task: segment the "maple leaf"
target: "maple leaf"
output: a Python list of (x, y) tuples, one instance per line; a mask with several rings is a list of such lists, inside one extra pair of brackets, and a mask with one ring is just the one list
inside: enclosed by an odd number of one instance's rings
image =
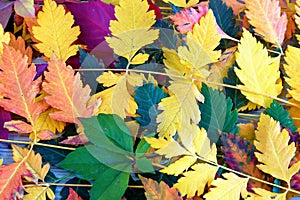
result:
[[(23, 200), (33, 200), (31, 199), (40, 200), (45, 200), (49, 198), (49, 199), (53, 200), (55, 198), (55, 194), (54, 193), (51, 189), (50, 187), (40, 186), (32, 186), (34, 187), (29, 187), (24, 190), (28, 193), (24, 196)], [(48, 198), (45, 197), (47, 196)]]
[(69, 194), (67, 200), (82, 200), (82, 198), (75, 192), (73, 188), (70, 187), (69, 190)]
[(250, 24), (255, 27), (255, 32), (263, 36), (264, 40), (280, 46), (284, 39), (286, 29), (288, 20), (285, 12), (281, 16), (281, 9), (279, 5), (279, 0), (271, 0), (267, 1), (263, 0), (244, 0), (247, 10), (245, 12)]
[(50, 60), (47, 69), (49, 71), (44, 73), (45, 77), (45, 82), (43, 82), (43, 89), (47, 94), (45, 97), (46, 102), (54, 108), (58, 110), (50, 114), (51, 118), (55, 120), (73, 123), (80, 124), (78, 117), (86, 118), (90, 117), (94, 114), (95, 110), (99, 103), (99, 100), (97, 100), (91, 105), (87, 105), (90, 98), (90, 88), (87, 84), (84, 88), (78, 72), (75, 76), (74, 71), (71, 66), (67, 66), (63, 60)]
[(300, 89), (299, 77), (300, 78), (299, 66), (298, 64), (300, 60), (298, 56), (296, 56), (300, 53), (300, 49), (292, 46), (288, 46), (287, 50), (285, 52), (285, 60), (287, 64), (284, 65), (284, 68), (286, 73), (288, 77), (285, 77), (286, 82), (290, 85), (290, 87), (292, 88), (288, 89), (289, 94), (297, 101), (300, 101), (300, 93), (299, 95)]
[(36, 73), (34, 64), (28, 68), (27, 61), (27, 56), (23, 57), (21, 53), (13, 48), (5, 45), (4, 47), (4, 51), (2, 55), (2, 62), (0, 62), (0, 69), (2, 70), (0, 73), (0, 78), (2, 82), (0, 86), (0, 92), (5, 98), (0, 99), (0, 106), (9, 111), (19, 115), (27, 119), (31, 126), (32, 126), (31, 130), (36, 131), (37, 129), (35, 122), (41, 112), (43, 112), (48, 106), (40, 102), (35, 103), (35, 98), (38, 94), (40, 90), (41, 80), (40, 78), (34, 80)]
[(25, 163), (11, 163), (13, 164), (3, 165), (5, 166), (0, 166), (0, 199), (7, 200), (15, 199), (16, 197), (20, 197), (19, 198), (23, 196), (23, 192), (22, 177), (32, 177), (30, 172), (26, 167)]
[(44, 179), (48, 172), (50, 168), (50, 164), (49, 163), (45, 165), (42, 168), (42, 158), (40, 154), (39, 153), (35, 154), (35, 153), (32, 149), (29, 153), (29, 150), (26, 148), (22, 148), (16, 145), (12, 144), (13, 156), (13, 160), (16, 162), (20, 162), (24, 159), (26, 158), (26, 161), (25, 161), (27, 169), (30, 171), (35, 178), (44, 181)]
[(103, 84), (103, 86), (108, 88), (94, 95), (96, 97), (101, 97), (102, 102), (96, 114), (102, 113), (111, 114), (113, 113), (125, 118), (127, 114), (134, 115), (138, 107), (134, 99), (131, 95), (132, 92), (129, 91), (129, 87), (141, 86), (143, 84), (144, 76), (135, 73), (115, 74), (111, 72), (106, 72), (97, 78), (98, 82)]
[(0, 55), (2, 54), (3, 50), (3, 43), (8, 44), (10, 40), (10, 36), (8, 32), (5, 33), (3, 28), (1, 23), (0, 26)]
[(190, 1), (182, 0), (162, 0), (166, 3), (171, 3), (176, 6), (185, 8), (190, 7), (197, 4), (199, 1), (197, 0), (188, 0)]
[(32, 63), (32, 55), (33, 53), (31, 47), (27, 46), (29, 47), (26, 48), (24, 39), (22, 37), (18, 37), (16, 40), (16, 37), (11, 33), (10, 32), (10, 37), (9, 46), (11, 46), (15, 48), (17, 50), (19, 50), (22, 54), (27, 56), (28, 58), (27, 63), (30, 64)]
[(213, 199), (211, 200), (220, 199), (229, 200), (236, 199), (240, 199), (241, 194), (243, 198), (247, 197), (247, 193), (248, 193), (246, 188), (247, 186), (248, 178), (242, 178), (238, 176), (233, 173), (225, 173), (224, 172), (223, 177), (227, 179), (219, 178), (217, 179), (212, 182), (211, 185), (216, 187), (211, 188), (209, 192), (204, 195), (204, 198), (209, 199), (207, 200)]
[[(146, 0), (130, 0), (130, 2), (127, 0), (120, 0), (119, 5), (115, 7), (115, 15), (118, 20), (111, 20), (109, 28), (111, 32), (113, 37), (107, 37), (105, 38), (109, 45), (114, 51), (118, 55), (124, 57), (130, 62), (135, 55), (138, 50), (144, 46), (151, 43), (158, 38), (159, 32), (158, 30), (150, 30), (151, 26), (155, 23), (155, 16), (154, 11), (148, 11), (149, 6)], [(143, 63), (142, 61), (138, 63)], [(127, 14), (130, 13), (130, 15)]]
[(171, 189), (165, 182), (161, 181), (159, 183), (151, 179), (147, 178), (145, 178), (139, 175), (139, 177), (144, 186), (145, 191), (145, 195), (148, 200), (182, 200), (182, 197), (178, 195), (178, 190), (174, 188)]
[(288, 132), (285, 128), (280, 132), (280, 123), (274, 120), (267, 115), (261, 113), (260, 119), (256, 133), (256, 139), (254, 142), (255, 147), (260, 152), (255, 152), (255, 156), (257, 157), (258, 161), (262, 163), (256, 166), (266, 173), (270, 174), (274, 177), (286, 181), (289, 185), (292, 176), (297, 173), (300, 168), (300, 162), (298, 162), (289, 167), (291, 159), (295, 156), (296, 148), (294, 142), (288, 145), (290, 137)]
[(39, 43), (34, 45), (37, 49), (47, 57), (51, 58), (54, 53), (55, 57), (61, 59), (65, 61), (70, 57), (76, 54), (78, 50), (78, 45), (72, 45), (77, 38), (80, 33), (79, 26), (72, 27), (74, 20), (72, 14), (69, 12), (67, 13), (62, 5), (57, 5), (55, 1), (51, 0), (45, 0), (44, 5), (41, 12), (38, 13), (37, 20), (38, 26), (33, 26), (32, 31), (35, 39), (39, 41)]
[[(268, 52), (261, 43), (256, 41), (256, 39), (252, 36), (250, 32), (244, 29), (243, 36), (241, 42), (238, 46), (238, 51), (236, 54), (236, 60), (240, 68), (235, 67), (235, 72), (240, 80), (244, 85), (238, 85), (241, 89), (242, 94), (248, 99), (254, 103), (264, 107), (269, 107), (273, 100), (267, 97), (242, 90), (243, 89), (256, 92), (260, 94), (266, 94), (276, 96), (281, 93), (282, 85), (278, 80), (280, 80), (279, 63), (279, 58), (274, 59), (268, 56)], [(251, 76), (248, 75), (251, 74)]]

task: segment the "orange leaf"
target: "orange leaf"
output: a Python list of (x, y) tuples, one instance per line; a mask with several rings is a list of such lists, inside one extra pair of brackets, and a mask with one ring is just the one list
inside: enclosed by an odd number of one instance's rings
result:
[(239, 0), (224, 0), (222, 1), (226, 3), (227, 7), (231, 7), (233, 10), (234, 15), (238, 15), (242, 10), (245, 6), (245, 4), (240, 2), (243, 2)]
[(16, 38), (11, 32), (10, 34), (10, 39), (9, 46), (13, 47), (17, 50), (18, 50), (23, 54), (21, 55), (26, 55), (28, 58), (27, 62), (29, 65), (32, 61), (32, 54), (33, 54), (32, 50), (29, 46), (26, 48), (24, 39), (22, 37), (18, 37), (16, 40)]
[(8, 122), (5, 122), (4, 127), (5, 128), (9, 130), (10, 131), (12, 131), (20, 133), (30, 133), (34, 130), (32, 130), (32, 126), (25, 122), (20, 120), (12, 120)]
[(78, 72), (75, 76), (74, 71), (70, 66), (66, 66), (65, 62), (62, 60), (50, 60), (48, 67), (48, 72), (45, 72), (45, 82), (43, 83), (43, 87), (44, 91), (48, 94), (45, 97), (46, 102), (54, 108), (59, 110), (50, 114), (51, 118), (56, 120), (61, 121), (80, 124), (78, 117), (87, 118), (93, 115), (97, 105), (97, 101), (92, 105), (88, 107), (87, 104), (90, 98), (90, 93), (91, 89), (87, 84), (84, 88)]
[(78, 134), (80, 135), (73, 136), (69, 136), (68, 139), (66, 139), (59, 143), (63, 144), (76, 145), (83, 145), (88, 143), (89, 141), (86, 135), (82, 133)]
[[(1, 82), (0, 87), (0, 92), (5, 98), (0, 99), (0, 106), (9, 111), (19, 115), (27, 119), (28, 122), (33, 126), (39, 114), (45, 110), (48, 106), (40, 102), (35, 103), (35, 98), (40, 91), (41, 79), (34, 80), (36, 73), (34, 64), (28, 67), (27, 60), (27, 56), (23, 56), (20, 52), (16, 50), (12, 47), (4, 45), (4, 50), (2, 56), (2, 61), (0, 64), (0, 78)], [(36, 126), (31, 129), (35, 130)]]
[(279, 45), (283, 42), (287, 26), (287, 18), (286, 13), (281, 14), (281, 9), (279, 5), (279, 0), (244, 0), (246, 4), (247, 12), (246, 10), (246, 15), (249, 20), (250, 24), (255, 27), (255, 32), (264, 37), (264, 41), (270, 42), (274, 44)]
[(159, 183), (151, 179), (145, 178), (141, 176), (139, 176), (139, 177), (142, 182), (144, 186), (145, 192), (146, 190), (145, 195), (147, 198), (147, 200), (183, 200), (181, 199), (183, 198), (178, 195), (178, 191), (176, 188), (172, 188), (172, 189), (164, 182), (162, 181)]
[(0, 167), (0, 199), (3, 200), (7, 200), (16, 199), (16, 197), (20, 197), (18, 199), (23, 196), (22, 176), (32, 176), (29, 170), (28, 171), (26, 167), (24, 162), (20, 166), (20, 163), (15, 163), (7, 165)]
[(82, 198), (71, 188), (69, 188), (69, 194), (67, 200), (82, 200)]

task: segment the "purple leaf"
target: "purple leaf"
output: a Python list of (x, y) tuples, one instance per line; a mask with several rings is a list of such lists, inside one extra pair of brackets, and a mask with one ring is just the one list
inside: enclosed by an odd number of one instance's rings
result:
[(66, 3), (67, 8), (69, 9), (74, 16), (75, 20), (75, 24), (80, 26), (81, 33), (79, 39), (87, 45), (89, 50), (93, 49), (105, 40), (104, 37), (110, 33), (109, 27), (109, 23), (111, 19), (115, 19), (114, 12), (114, 6), (104, 3), (99, 0), (95, 1), (91, 0), (88, 2)]
[(10, 112), (9, 112), (5, 110), (1, 107), (0, 108), (0, 139), (8, 139), (9, 131), (5, 128), (3, 127), (5, 122), (10, 121), (11, 119), (11, 117)]
[(12, 12), (12, 8), (13, 2), (4, 2), (0, 1), (0, 24), (2, 24), (3, 28), (5, 28), (8, 22)]

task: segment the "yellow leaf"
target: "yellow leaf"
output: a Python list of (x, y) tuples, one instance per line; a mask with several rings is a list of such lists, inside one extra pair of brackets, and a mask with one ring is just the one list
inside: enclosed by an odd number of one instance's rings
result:
[(0, 55), (2, 54), (3, 50), (3, 43), (8, 44), (9, 44), (10, 40), (10, 37), (9, 32), (7, 32), (5, 33), (3, 28), (1, 23), (0, 26)]
[(248, 105), (243, 106), (237, 110), (239, 111), (243, 111), (248, 110), (249, 111), (259, 109), (261, 108), (261, 106), (254, 103), (250, 101), (246, 104)]
[(119, 5), (117, 4), (119, 4), (119, 0), (100, 0), (103, 2), (107, 4)]
[(204, 195), (204, 198), (210, 200), (222, 199), (223, 200), (229, 200), (240, 199), (240, 195), (245, 198), (247, 195), (247, 183), (249, 179), (247, 178), (242, 178), (238, 176), (233, 173), (226, 173), (222, 175), (227, 179), (220, 178), (216, 179), (210, 184), (216, 187), (212, 188), (211, 188), (209, 192)]
[(0, 165), (1, 167), (3, 163), (3, 159), (0, 159)]
[[(273, 99), (260, 95), (261, 94), (266, 94), (271, 95), (275, 97), (281, 93), (282, 85), (276, 81), (280, 80), (279, 63), (280, 59), (275, 60), (268, 56), (268, 52), (266, 48), (259, 42), (252, 36), (250, 32), (244, 29), (243, 36), (241, 42), (238, 46), (238, 51), (236, 54), (236, 60), (240, 68), (235, 67), (235, 72), (238, 77), (244, 85), (238, 85), (241, 89), (242, 94), (243, 94), (252, 102), (266, 108), (272, 103)], [(253, 91), (260, 94), (256, 94), (249, 92), (243, 91), (245, 90)]]
[(250, 123), (244, 124), (240, 123), (236, 125), (240, 128), (239, 129), (238, 135), (241, 137), (245, 138), (250, 141), (253, 141), (255, 137), (255, 135), (254, 124)]
[(170, 158), (183, 155), (190, 155), (192, 154), (188, 151), (186, 149), (173, 139), (171, 137), (171, 142), (167, 145), (159, 149), (155, 152), (160, 155), (164, 155), (166, 158)]
[(111, 114), (116, 114), (123, 118), (124, 118), (128, 115), (134, 115), (138, 106), (131, 95), (128, 90), (128, 86), (130, 85), (134, 87), (137, 86), (141, 86), (144, 80), (144, 76), (133, 73), (121, 75), (119, 74), (114, 74), (111, 72), (106, 72), (97, 78), (97, 81), (107, 87), (110, 87), (94, 95), (94, 96), (98, 96), (102, 98), (102, 102), (96, 114), (102, 113)]
[(148, 59), (149, 58), (149, 54), (145, 54), (139, 53), (131, 60), (131, 64), (141, 64), (145, 63)]
[[(49, 163), (48, 163), (42, 167), (42, 158), (40, 154), (39, 153), (35, 154), (36, 153), (32, 150), (26, 160), (26, 166), (28, 170), (30, 170), (34, 177), (43, 181), (48, 172), (50, 168), (50, 167)], [(16, 145), (12, 144), (13, 154), (13, 159), (15, 162), (19, 162), (23, 160), (27, 155), (29, 151), (27, 148), (22, 148)]]
[(296, 12), (294, 16), (295, 17), (295, 21), (297, 25), (298, 29), (300, 29), (300, 0), (296, 0), (296, 3), (295, 8), (294, 6)]
[[(291, 106), (293, 107), (289, 107), (288, 110), (292, 118), (294, 118), (294, 125), (298, 127), (298, 133), (300, 130), (300, 108), (299, 108), (295, 106)], [(296, 104), (300, 107), (300, 102), (293, 100), (295, 99), (290, 99), (289, 101)]]
[(50, 114), (57, 111), (57, 110), (53, 108), (49, 108), (51, 109), (48, 109), (39, 115), (36, 121), (37, 132), (45, 130), (48, 130), (55, 134), (57, 132), (55, 131), (62, 132), (66, 124), (64, 122), (60, 121), (53, 120), (50, 116)]
[(173, 75), (179, 75), (183, 76), (188, 73), (187, 72), (189, 69), (186, 65), (182, 64), (178, 55), (176, 51), (172, 49), (163, 48), (164, 62), (164, 63), (167, 68), (166, 70), (168, 74)]
[(262, 163), (256, 166), (264, 172), (270, 174), (274, 177), (285, 181), (289, 184), (292, 176), (299, 171), (300, 167), (300, 161), (296, 163), (289, 167), (291, 159), (295, 156), (296, 148), (294, 143), (288, 144), (290, 139), (288, 131), (284, 129), (280, 132), (280, 123), (276, 121), (267, 115), (261, 114), (259, 123), (258, 124), (258, 128), (256, 132), (256, 139), (254, 142), (255, 147), (260, 152), (255, 152), (255, 156), (257, 157), (258, 161)]
[(283, 42), (284, 38), (288, 20), (285, 12), (281, 16), (281, 9), (279, 5), (279, 0), (244, 0), (247, 9), (249, 9), (245, 11), (250, 24), (255, 27), (255, 32), (263, 36), (265, 41), (270, 42), (279, 46)]
[(48, 58), (52, 58), (54, 52), (55, 57), (61, 59), (65, 61), (70, 57), (76, 54), (78, 50), (78, 45), (72, 45), (77, 38), (80, 33), (79, 26), (72, 27), (74, 23), (73, 15), (69, 12), (66, 12), (62, 5), (57, 5), (55, 1), (51, 0), (44, 0), (44, 5), (42, 9), (38, 14), (37, 18), (38, 26), (33, 26), (32, 30), (34, 38), (41, 42), (35, 45), (35, 47)]
[(182, 0), (162, 0), (166, 3), (171, 3), (175, 5), (176, 6), (185, 8), (190, 7), (195, 5), (200, 1), (198, 0), (188, 0), (190, 1)]
[(170, 175), (174, 175), (177, 176), (182, 173), (186, 170), (197, 161), (197, 159), (196, 157), (188, 156), (184, 156), (173, 163), (167, 167), (160, 170), (160, 172), (165, 173)]
[(292, 46), (288, 46), (288, 47), (285, 53), (286, 53), (285, 60), (287, 64), (284, 65), (284, 68), (286, 73), (288, 77), (285, 78), (286, 82), (290, 85), (291, 89), (288, 89), (289, 94), (297, 101), (300, 101), (300, 69), (299, 65), (300, 61), (299, 55), (300, 53), (300, 49)]
[(32, 186), (34, 187), (29, 187), (24, 190), (29, 194), (26, 194), (23, 199), (24, 200), (46, 200), (46, 194), (48, 198), (52, 200), (53, 198), (54, 200), (55, 196), (51, 188), (43, 186)]
[(155, 16), (154, 11), (148, 11), (149, 7), (147, 0), (120, 0), (119, 5), (115, 7), (115, 15), (118, 20), (111, 20), (109, 29), (110, 29), (113, 37), (107, 37), (105, 38), (109, 45), (114, 51), (118, 55), (126, 58), (130, 62), (135, 55), (138, 50), (144, 46), (151, 43), (158, 38), (159, 30), (150, 30), (151, 26), (155, 23)]
[(251, 188), (254, 190), (255, 194), (251, 194), (250, 192), (251, 197), (249, 198), (246, 199), (248, 200), (264, 200), (268, 199), (277, 200), (286, 200), (286, 193), (274, 193), (264, 189), (260, 188)]
[(217, 61), (221, 55), (221, 51), (216, 51), (214, 50), (219, 44), (221, 38), (217, 31), (217, 27), (215, 25), (215, 19), (211, 10), (209, 10), (205, 17), (201, 17), (199, 24), (196, 23), (193, 28), (193, 31), (187, 34), (186, 42), (187, 46), (180, 46), (178, 49), (178, 54), (181, 60), (182, 61), (186, 62), (193, 72), (194, 74), (198, 74), (201, 78), (208, 78), (209, 72), (206, 67), (207, 64), (213, 63)]

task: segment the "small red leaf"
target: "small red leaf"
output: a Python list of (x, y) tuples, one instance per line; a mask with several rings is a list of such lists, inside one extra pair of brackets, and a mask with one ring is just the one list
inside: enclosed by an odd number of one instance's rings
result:
[(71, 188), (69, 188), (69, 195), (67, 199), (68, 200), (82, 200), (82, 198)]

